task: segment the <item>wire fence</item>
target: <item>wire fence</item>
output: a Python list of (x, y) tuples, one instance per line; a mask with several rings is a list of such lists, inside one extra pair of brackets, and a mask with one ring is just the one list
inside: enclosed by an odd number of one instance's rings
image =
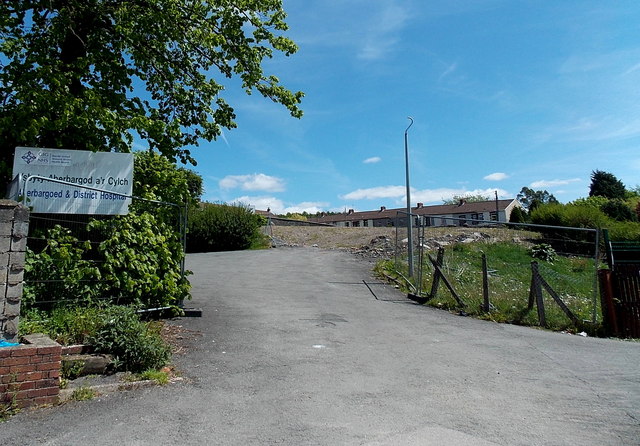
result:
[[(106, 281), (116, 279), (105, 277), (101, 267), (106, 261), (122, 265), (125, 277), (131, 278), (140, 272), (134, 271), (126, 272), (129, 258), (114, 259), (104, 258), (110, 255), (104, 244), (122, 235), (122, 242), (126, 243), (125, 227), (119, 215), (93, 213), (97, 197), (127, 203), (123, 214), (134, 213), (139, 215), (148, 214), (167, 228), (166, 234), (154, 234), (174, 241), (165, 245), (171, 248), (171, 257), (180, 260), (179, 273), (181, 280), (185, 280), (184, 256), (186, 239), (186, 212), (185, 205), (141, 198), (112, 191), (49, 178), (32, 176), (27, 181), (14, 181), (9, 189), (12, 197), (29, 208), (35, 193), (43, 195), (45, 190), (53, 191), (58, 196), (75, 198), (76, 204), (75, 212), (31, 212), (27, 242), (27, 266), (24, 277), (25, 285), (24, 303), (38, 309), (49, 309), (62, 305), (74, 305), (90, 300), (118, 301), (123, 297), (115, 294), (101, 295), (95, 291), (104, 287)], [(129, 268), (139, 268), (140, 264), (132, 261)], [(154, 264), (157, 259), (149, 258), (149, 265)], [(125, 257), (127, 251), (115, 250)], [(36, 264), (32, 261), (37, 255), (40, 261)], [(154, 306), (152, 299), (145, 306)], [(40, 187), (47, 182), (49, 187)], [(158, 276), (157, 281), (161, 282), (163, 278)]]
[[(435, 226), (433, 217), (412, 216), (412, 245), (410, 250), (406, 214), (397, 216), (406, 224), (396, 226), (396, 270), (400, 271), (417, 300), (439, 307), (458, 310), (463, 313), (484, 315), (488, 318), (527, 324), (540, 324), (560, 329), (588, 321), (591, 325), (601, 321), (597, 273), (600, 256), (600, 240), (598, 231), (594, 229), (559, 227), (527, 224), (503, 223), (492, 221), (463, 219), (451, 217), (437, 217), (439, 225)], [(531, 307), (532, 290), (537, 291), (546, 312), (543, 324)], [(546, 288), (535, 286), (541, 280), (549, 286), (550, 293)], [(575, 320), (562, 308), (562, 303), (574, 314)], [(536, 266), (535, 273), (532, 264), (535, 260)]]

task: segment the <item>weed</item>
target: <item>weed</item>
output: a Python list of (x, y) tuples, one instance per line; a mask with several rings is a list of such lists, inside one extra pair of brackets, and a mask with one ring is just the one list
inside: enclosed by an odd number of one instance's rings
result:
[(141, 380), (151, 380), (155, 381), (158, 385), (166, 385), (169, 381), (169, 375), (165, 371), (159, 370), (155, 370), (151, 369), (143, 372), (139, 375)]
[(5, 394), (7, 396), (11, 395), (8, 401), (0, 402), (0, 422), (6, 421), (10, 417), (18, 413), (20, 410), (17, 404), (16, 396), (16, 392), (15, 391)]
[(80, 360), (74, 361), (63, 361), (61, 371), (62, 378), (67, 380), (71, 380), (75, 379), (80, 376), (81, 373), (84, 368), (84, 362)]
[(71, 399), (77, 401), (81, 401), (90, 400), (97, 396), (97, 393), (91, 388), (86, 386), (82, 386), (72, 391)]
[(540, 243), (542, 244), (537, 244), (533, 246), (530, 250), (530, 254), (532, 258), (538, 259), (549, 262), (553, 262), (556, 258), (556, 252), (552, 246), (546, 243)]

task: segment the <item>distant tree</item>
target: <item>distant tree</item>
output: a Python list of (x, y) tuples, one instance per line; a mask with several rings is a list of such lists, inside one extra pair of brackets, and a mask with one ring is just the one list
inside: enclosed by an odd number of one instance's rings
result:
[(612, 199), (624, 199), (627, 192), (623, 183), (612, 174), (608, 172), (596, 170), (591, 173), (591, 182), (589, 196), (600, 196)]
[(579, 198), (569, 203), (574, 205), (581, 206), (587, 206), (596, 208), (601, 209), (603, 205), (604, 205), (610, 200), (606, 198), (601, 196), (591, 196)]
[(537, 190), (537, 191), (527, 187), (523, 187), (516, 197), (525, 210), (531, 212), (540, 205), (545, 204), (554, 204), (559, 202), (552, 194), (545, 190)]
[(525, 214), (521, 208), (517, 206), (511, 211), (509, 221), (513, 223), (523, 223), (526, 221)]
[(307, 221), (308, 216), (306, 212), (300, 213), (292, 213), (290, 212), (286, 214), (285, 213), (284, 218), (285, 218), (293, 220), (303, 221)]
[(613, 199), (608, 201), (602, 205), (601, 210), (607, 215), (615, 220), (620, 221), (637, 221), (637, 216), (633, 209), (626, 204), (623, 200), (619, 199)]
[(455, 195), (449, 199), (443, 199), (443, 204), (448, 205), (458, 204), (464, 201), (469, 203), (476, 202), (480, 202), (489, 201), (492, 199), (488, 196), (486, 196), (479, 194), (475, 195), (471, 194), (469, 195)]

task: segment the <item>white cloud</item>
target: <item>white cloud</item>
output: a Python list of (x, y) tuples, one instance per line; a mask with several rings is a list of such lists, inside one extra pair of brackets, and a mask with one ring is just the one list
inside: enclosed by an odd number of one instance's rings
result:
[(306, 212), (312, 214), (323, 211), (325, 209), (329, 206), (329, 203), (323, 202), (301, 202), (301, 203), (285, 207), (283, 213), (299, 213)]
[(403, 186), (381, 186), (365, 189), (358, 189), (339, 197), (344, 200), (353, 200), (389, 198), (396, 198), (401, 197), (405, 194), (406, 188)]
[(447, 68), (441, 73), (441, 74), (438, 79), (438, 81), (441, 81), (446, 77), (451, 74), (456, 70), (458, 66), (458, 65), (457, 61), (445, 67)]
[(623, 77), (624, 76), (628, 75), (638, 70), (640, 70), (640, 63), (637, 63), (623, 73)]
[(246, 204), (260, 210), (265, 210), (270, 209), (273, 214), (298, 213), (306, 212), (315, 214), (327, 208), (330, 204), (323, 202), (302, 202), (298, 204), (285, 204), (282, 200), (272, 196), (241, 196), (233, 200), (234, 203), (241, 203)]
[(375, 157), (371, 157), (364, 160), (363, 163), (366, 164), (370, 164), (377, 163), (381, 161), (381, 158), (376, 156)]
[(281, 213), (281, 210), (285, 207), (283, 202), (279, 199), (272, 196), (242, 196), (234, 199), (231, 203), (240, 203), (251, 206), (258, 210), (265, 210), (270, 209), (274, 213)]
[(412, 202), (419, 202), (433, 204), (442, 204), (443, 200), (447, 200), (453, 198), (453, 196), (463, 196), (478, 195), (485, 196), (492, 200), (495, 196), (495, 192), (497, 191), (500, 198), (512, 198), (508, 192), (502, 189), (489, 188), (485, 189), (472, 189), (474, 190), (462, 189), (440, 188), (438, 189), (429, 189), (412, 191)]
[(546, 140), (553, 138), (566, 141), (597, 141), (622, 140), (634, 138), (640, 135), (640, 119), (630, 119), (626, 116), (616, 117), (608, 116), (606, 117), (583, 117), (562, 126), (552, 126), (545, 130), (539, 139)]
[(488, 175), (483, 178), (484, 180), (493, 181), (501, 181), (506, 179), (510, 176), (505, 173), (500, 172), (496, 172)]
[(369, 29), (364, 42), (358, 54), (358, 58), (365, 60), (373, 60), (380, 59), (394, 47), (399, 40), (396, 35), (404, 26), (410, 15), (405, 9), (393, 4), (387, 4), (384, 10), (380, 11), (369, 24)]
[(529, 187), (536, 189), (556, 187), (561, 185), (565, 185), (573, 183), (583, 181), (579, 178), (573, 178), (571, 179), (561, 180), (557, 179), (553, 180), (542, 180), (536, 181), (531, 183)]
[(219, 187), (222, 189), (235, 189), (239, 188), (243, 190), (252, 191), (281, 192), (285, 190), (284, 180), (279, 178), (262, 174), (253, 174), (249, 175), (229, 175), (219, 181)]
[[(496, 190), (495, 188), (469, 190), (464, 188), (439, 188), (437, 189), (411, 190), (411, 200), (413, 204), (418, 202), (434, 204), (441, 204), (443, 200), (449, 199), (456, 195), (481, 195), (493, 198)], [(339, 197), (344, 200), (377, 200), (387, 198), (395, 199), (398, 204), (403, 204), (406, 200), (406, 186), (383, 186), (364, 189), (359, 189)], [(499, 197), (511, 197), (508, 192), (502, 189), (497, 189)]]

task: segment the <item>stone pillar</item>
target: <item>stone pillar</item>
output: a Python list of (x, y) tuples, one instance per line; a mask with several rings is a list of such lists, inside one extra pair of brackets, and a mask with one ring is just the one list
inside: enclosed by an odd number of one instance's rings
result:
[(14, 343), (17, 339), (18, 324), (23, 285), (23, 278), (29, 218), (29, 212), (27, 208), (12, 200), (0, 200), (0, 338)]

